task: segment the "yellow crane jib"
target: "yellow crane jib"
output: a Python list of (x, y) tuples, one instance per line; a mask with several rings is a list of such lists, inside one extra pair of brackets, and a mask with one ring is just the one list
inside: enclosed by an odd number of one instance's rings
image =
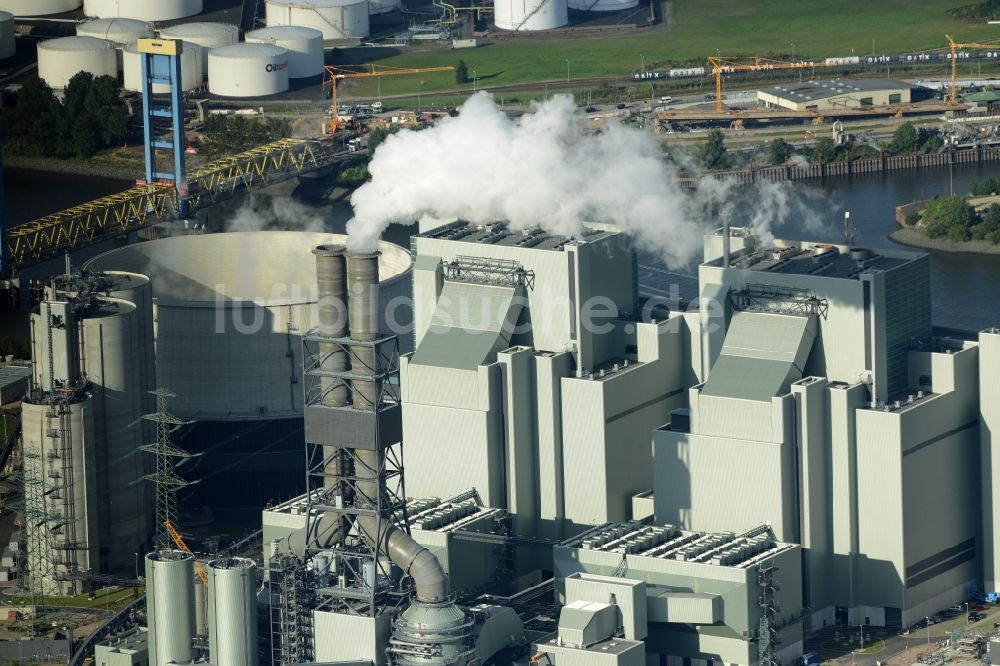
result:
[(951, 35), (945, 35), (949, 43), (951, 65), (950, 82), (950, 88), (948, 102), (949, 106), (955, 106), (958, 102), (957, 75), (958, 50), (966, 48), (987, 49), (1000, 49), (1000, 44), (996, 43), (991, 44), (974, 42), (962, 43), (955, 42)]
[[(166, 520), (163, 524), (168, 534), (174, 542), (178, 549), (185, 552), (193, 554), (189, 547), (186, 544), (183, 539), (170, 520)], [(208, 583), (207, 578), (207, 573), (201, 564), (196, 558), (194, 563), (196, 572), (203, 584), (207, 587)]]
[(741, 71), (758, 71), (796, 69), (811, 69), (817, 67), (836, 67), (841, 65), (834, 63), (807, 61), (801, 61), (793, 62), (776, 60), (758, 56), (738, 58), (718, 57), (708, 57), (709, 68), (715, 80), (715, 111), (722, 114), (724, 110), (722, 98), (722, 74)]
[(335, 133), (339, 126), (337, 88), (340, 81), (345, 79), (403, 75), (451, 71), (455, 71), (453, 66), (445, 66), (422, 68), (396, 68), (380, 65), (370, 64), (363, 66), (370, 69), (360, 70), (337, 66), (325, 66), (326, 78), (324, 86), (329, 85), (331, 89), (331, 119), (330, 130), (331, 134)]

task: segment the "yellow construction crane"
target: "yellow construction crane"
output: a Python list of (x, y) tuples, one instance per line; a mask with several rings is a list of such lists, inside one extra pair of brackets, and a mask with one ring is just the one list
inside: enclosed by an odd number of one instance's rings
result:
[(716, 112), (721, 114), (724, 110), (722, 99), (722, 74), (739, 71), (756, 71), (798, 69), (812, 69), (818, 67), (836, 67), (843, 66), (842, 64), (808, 61), (792, 62), (769, 59), (763, 57), (756, 56), (745, 58), (735, 58), (713, 57), (708, 58), (710, 69), (715, 79), (715, 92)]
[(971, 48), (1000, 49), (1000, 44), (990, 44), (973, 42), (967, 43), (956, 43), (950, 35), (945, 35), (949, 43), (951, 62), (950, 89), (948, 101), (948, 105), (955, 106), (958, 102), (957, 71), (958, 53), (958, 49)]
[[(166, 520), (163, 524), (169, 535), (179, 550), (193, 554), (173, 524), (170, 520)], [(196, 572), (203, 584), (207, 587), (208, 583), (207, 578), (207, 573), (201, 564), (196, 558), (194, 562)]]
[(331, 107), (331, 122), (330, 129), (331, 133), (335, 133), (339, 126), (337, 88), (340, 81), (345, 79), (390, 76), (449, 71), (454, 71), (454, 67), (450, 66), (423, 68), (398, 68), (371, 64), (364, 67), (370, 67), (370, 70), (349, 69), (338, 66), (325, 66), (327, 78), (323, 86), (330, 85), (332, 98)]

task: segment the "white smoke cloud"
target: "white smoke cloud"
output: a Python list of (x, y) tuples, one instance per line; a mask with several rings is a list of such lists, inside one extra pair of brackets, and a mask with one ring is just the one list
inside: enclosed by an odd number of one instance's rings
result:
[(240, 208), (225, 222), (226, 232), (273, 230), (290, 230), (316, 232), (328, 231), (325, 211), (321, 208), (308, 205), (286, 196), (267, 196), (259, 197), (249, 196)]
[[(374, 249), (381, 234), (390, 223), (409, 224), (426, 214), (444, 218), (454, 217), (481, 224), (505, 219), (514, 230), (539, 226), (554, 234), (577, 237), (588, 222), (612, 223), (634, 236), (639, 246), (658, 255), (670, 267), (682, 267), (700, 255), (704, 231), (719, 226), (725, 216), (746, 218), (745, 211), (735, 211), (733, 192), (739, 186), (707, 176), (699, 177), (694, 188), (682, 187), (676, 168), (662, 159), (653, 135), (611, 123), (598, 134), (586, 132), (583, 119), (569, 96), (556, 96), (519, 119), (508, 118), (484, 92), (468, 99), (457, 117), (443, 119), (429, 130), (397, 132), (380, 145), (369, 165), (371, 180), (355, 191), (351, 199), (355, 216), (347, 225), (349, 250), (364, 251)], [(751, 226), (768, 238), (773, 223), (796, 211), (790, 186), (771, 183), (764, 187), (763, 206), (753, 218)]]

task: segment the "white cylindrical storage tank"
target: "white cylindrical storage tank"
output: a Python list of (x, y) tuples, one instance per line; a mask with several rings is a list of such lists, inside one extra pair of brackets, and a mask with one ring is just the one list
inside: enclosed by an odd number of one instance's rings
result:
[(193, 579), (194, 571), (194, 557), (189, 553), (176, 550), (164, 550), (147, 554), (145, 560), (149, 666), (165, 666), (172, 663), (189, 664), (195, 657), (192, 642), (195, 634), (194, 597)]
[(252, 560), (241, 558), (221, 558), (208, 563), (208, 615), (209, 659), (212, 666), (258, 666), (257, 636), (256, 566)]
[(570, 9), (583, 11), (606, 12), (616, 11), (634, 8), (638, 5), (638, 0), (568, 0), (568, 5)]
[(401, 0), (369, 0), (368, 2), (370, 14), (383, 14), (401, 8)]
[[(181, 60), (181, 68), (182, 90), (187, 91), (201, 87), (204, 82), (204, 71), (202, 65), (202, 56), (206, 49), (196, 44), (185, 42), (182, 47)], [(123, 89), (140, 93), (142, 89), (142, 57), (135, 44), (124, 47), (122, 64), (123, 76)], [(154, 94), (166, 94), (170, 92), (170, 86), (166, 84), (154, 83), (152, 89)]]
[(65, 37), (40, 42), (37, 47), (39, 76), (53, 89), (63, 89), (74, 75), (81, 71), (91, 72), (95, 77), (105, 75), (117, 78), (118, 71), (117, 54), (113, 43), (109, 40), (91, 37)]
[(322, 74), (324, 65), (323, 33), (317, 29), (297, 26), (275, 26), (248, 32), (245, 37), (246, 43), (270, 43), (288, 50), (288, 75), (290, 79), (308, 78)]
[(0, 11), (0, 59), (5, 59), (15, 55), (16, 49), (13, 15), (5, 11)]
[(325, 40), (349, 39), (366, 37), (369, 33), (369, 6), (367, 0), (266, 0), (266, 23), (268, 27), (288, 25), (316, 28), (321, 31)]
[(284, 48), (270, 44), (261, 44), (241, 43), (210, 50), (208, 58), (209, 91), (215, 95), (230, 97), (262, 97), (287, 91), (289, 87), (288, 63), (289, 59), (288, 51)]
[(494, 21), (497, 28), (508, 30), (549, 30), (561, 27), (568, 23), (568, 11), (567, 0), (495, 0), (494, 7)]
[(208, 70), (208, 50), (238, 43), (239, 39), (239, 31), (237, 26), (228, 24), (208, 22), (194, 22), (192, 23), (180, 24), (161, 29), (158, 35), (164, 39), (178, 39), (204, 47), (200, 54), (202, 76), (207, 76)]
[(83, 0), (0, 0), (0, 10), (8, 12), (18, 17), (26, 17), (56, 14), (73, 11), (81, 7)]
[(84, 0), (84, 15), (102, 18), (130, 18), (148, 21), (165, 21), (183, 18), (201, 13), (203, 9), (203, 0)]
[(118, 47), (123, 47), (127, 45), (136, 43), (136, 39), (152, 37), (154, 33), (149, 23), (139, 20), (124, 18), (115, 18), (113, 19), (98, 19), (77, 25), (76, 32), (77, 36), (96, 37), (110, 41)]

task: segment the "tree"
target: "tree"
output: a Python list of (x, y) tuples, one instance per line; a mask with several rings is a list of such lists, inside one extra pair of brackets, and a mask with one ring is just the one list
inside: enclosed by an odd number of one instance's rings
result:
[(767, 150), (767, 158), (770, 164), (775, 165), (779, 165), (783, 164), (790, 158), (795, 149), (784, 139), (779, 137), (770, 143)]
[(919, 143), (919, 136), (917, 130), (911, 122), (905, 122), (896, 129), (889, 147), (890, 152), (895, 155), (911, 154), (917, 151)]
[(468, 69), (466, 65), (463, 60), (459, 60), (455, 70), (456, 83), (460, 84), (464, 84), (468, 82)]
[(814, 161), (823, 164), (837, 160), (838, 155), (838, 149), (831, 137), (821, 137), (816, 141), (813, 152)]
[(368, 136), (368, 153), (370, 156), (374, 154), (377, 147), (391, 135), (397, 132), (399, 128), (398, 126), (388, 127), (383, 126), (372, 129)]
[(974, 210), (965, 197), (952, 195), (935, 198), (928, 206), (924, 214), (923, 222), (927, 236), (931, 238), (945, 238), (956, 241), (964, 241), (971, 237), (971, 229), (978, 221)]
[(698, 164), (702, 167), (709, 170), (725, 168), (729, 165), (729, 156), (724, 143), (724, 138), (720, 129), (711, 129), (708, 133), (705, 143), (700, 146), (697, 151), (695, 157)]

